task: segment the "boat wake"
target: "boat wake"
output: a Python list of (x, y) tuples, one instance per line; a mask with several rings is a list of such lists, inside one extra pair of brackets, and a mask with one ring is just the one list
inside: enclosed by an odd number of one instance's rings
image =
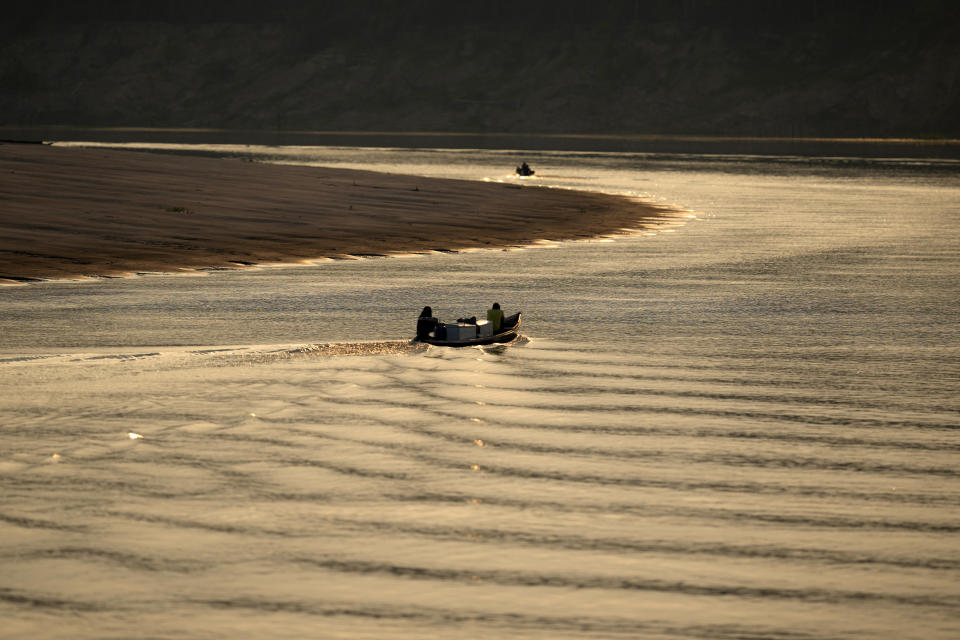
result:
[(0, 372), (24, 368), (48, 367), (61, 375), (75, 376), (79, 367), (84, 369), (112, 363), (124, 365), (128, 368), (155, 370), (269, 364), (286, 360), (319, 357), (365, 356), (412, 354), (425, 351), (429, 346), (407, 340), (387, 340), (383, 341), (300, 344), (212, 346), (208, 347), (161, 347), (131, 350), (113, 349), (79, 352), (16, 354), (0, 355)]

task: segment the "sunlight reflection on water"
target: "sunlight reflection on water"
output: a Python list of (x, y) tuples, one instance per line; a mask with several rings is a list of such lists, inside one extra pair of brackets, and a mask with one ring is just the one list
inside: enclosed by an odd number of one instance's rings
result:
[[(691, 637), (744, 637), (953, 638), (959, 630), (960, 492), (957, 381), (960, 377), (960, 180), (954, 175), (891, 164), (689, 159), (553, 153), (522, 153), (544, 184), (635, 195), (684, 207), (697, 215), (664, 233), (560, 244), (559, 249), (430, 254), (414, 260), (383, 258), (210, 274), (204, 278), (147, 277), (91, 283), (54, 283), (6, 289), (0, 327), (0, 480), (6, 500), (0, 510), (0, 607), (14, 634), (53, 638), (65, 613), (75, 638), (135, 634), (148, 627), (157, 635), (305, 636), (321, 625), (330, 636)], [(509, 179), (514, 153), (315, 148), (295, 150), (301, 161), (477, 179)], [(416, 314), (428, 302), (444, 318), (477, 313), (494, 301), (524, 312), (526, 341), (516, 346), (454, 350), (410, 345)]]

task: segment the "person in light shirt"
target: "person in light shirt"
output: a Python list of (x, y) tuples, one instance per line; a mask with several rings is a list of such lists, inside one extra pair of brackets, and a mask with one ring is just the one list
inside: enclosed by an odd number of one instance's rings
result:
[(499, 303), (494, 302), (490, 310), (487, 311), (487, 320), (491, 322), (493, 331), (494, 334), (498, 333), (501, 329), (504, 317), (504, 314), (500, 307)]

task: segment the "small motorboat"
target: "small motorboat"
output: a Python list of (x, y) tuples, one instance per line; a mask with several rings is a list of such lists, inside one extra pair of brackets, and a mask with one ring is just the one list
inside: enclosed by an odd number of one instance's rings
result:
[(436, 330), (427, 335), (415, 337), (413, 341), (439, 346), (460, 347), (507, 343), (517, 339), (522, 319), (521, 312), (504, 318), (500, 331), (489, 335), (482, 335), (482, 328), (489, 322), (484, 320), (475, 322), (477, 324), (460, 322), (453, 324), (438, 323)]
[(517, 175), (524, 177), (528, 177), (534, 175), (535, 171), (524, 161), (521, 165), (516, 168)]

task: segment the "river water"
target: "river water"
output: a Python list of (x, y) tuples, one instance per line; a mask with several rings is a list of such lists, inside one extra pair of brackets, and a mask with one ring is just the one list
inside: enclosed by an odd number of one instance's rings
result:
[[(677, 208), (675, 221), (627, 235), (512, 250), (446, 253), (175, 276), (46, 283), (0, 289), (0, 636), (43, 638), (426, 638), (957, 638), (960, 623), (960, 163), (948, 160), (595, 153), (206, 146), (188, 151), (472, 179), (505, 180), (522, 159), (538, 170), (530, 184), (627, 194)], [(457, 350), (409, 345), (417, 313), (427, 303), (444, 319), (481, 313), (493, 301), (524, 314), (524, 339), (515, 345)]]

